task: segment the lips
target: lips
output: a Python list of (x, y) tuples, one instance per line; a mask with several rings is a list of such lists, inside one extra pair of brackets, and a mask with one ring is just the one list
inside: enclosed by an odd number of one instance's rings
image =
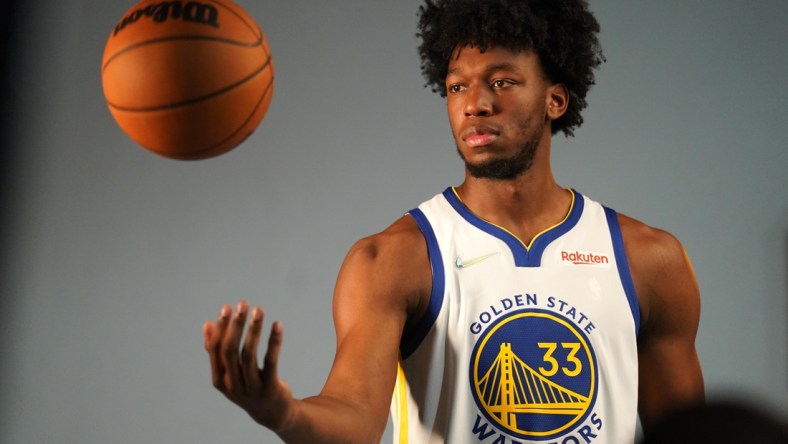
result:
[(500, 134), (500, 131), (492, 127), (479, 125), (481, 126), (473, 126), (466, 129), (462, 132), (462, 139), (468, 146), (475, 147), (488, 145), (496, 140)]

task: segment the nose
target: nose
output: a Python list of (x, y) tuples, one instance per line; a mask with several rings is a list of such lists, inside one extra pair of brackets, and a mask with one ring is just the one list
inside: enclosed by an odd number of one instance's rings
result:
[(495, 98), (493, 92), (486, 88), (477, 86), (469, 89), (466, 95), (465, 112), (466, 117), (482, 117), (491, 115), (493, 113)]

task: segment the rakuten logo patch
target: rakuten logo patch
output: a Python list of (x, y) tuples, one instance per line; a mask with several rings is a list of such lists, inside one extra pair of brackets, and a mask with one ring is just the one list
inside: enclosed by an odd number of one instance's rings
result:
[(605, 265), (610, 263), (608, 256), (591, 253), (585, 253), (577, 251), (572, 252), (566, 251), (561, 251), (561, 262), (574, 265)]

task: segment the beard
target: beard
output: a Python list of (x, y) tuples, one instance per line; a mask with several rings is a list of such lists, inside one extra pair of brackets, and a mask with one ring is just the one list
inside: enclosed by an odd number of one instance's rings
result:
[(538, 137), (535, 137), (526, 141), (515, 154), (505, 158), (497, 158), (486, 162), (475, 164), (469, 163), (457, 146), (457, 151), (464, 162), (467, 170), (472, 177), (496, 180), (512, 180), (522, 175), (531, 167), (539, 141)]

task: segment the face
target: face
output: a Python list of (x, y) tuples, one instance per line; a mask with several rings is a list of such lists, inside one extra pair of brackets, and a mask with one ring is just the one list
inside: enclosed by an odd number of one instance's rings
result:
[(465, 163), (468, 171), (473, 177), (505, 180), (517, 178), (530, 168), (539, 145), (545, 137), (549, 138), (551, 116), (548, 112), (554, 98), (556, 86), (551, 84), (543, 73), (537, 56), (533, 51), (515, 52), (501, 48), (491, 47), (482, 53), (477, 48), (466, 46), (457, 49), (450, 60), (448, 74), (446, 78), (448, 115), (458, 151)]

